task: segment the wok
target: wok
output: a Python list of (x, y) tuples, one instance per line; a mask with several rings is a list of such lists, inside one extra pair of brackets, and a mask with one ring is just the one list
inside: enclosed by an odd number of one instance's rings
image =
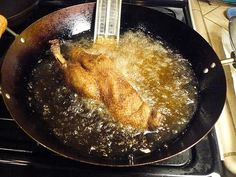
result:
[[(79, 149), (72, 148), (65, 145), (52, 135), (38, 116), (30, 111), (26, 100), (24, 96), (27, 92), (25, 84), (25, 78), (32, 64), (36, 63), (40, 54), (49, 48), (48, 41), (55, 38), (66, 39), (78, 34), (87, 31), (92, 37), (94, 24), (95, 8), (95, 2), (73, 6), (54, 12), (38, 20), (23, 31), (15, 40), (7, 52), (1, 70), (1, 82), (4, 101), (10, 113), (20, 127), (32, 138), (45, 147), (65, 157), (83, 162), (100, 165), (113, 166), (135, 166), (147, 164), (167, 159), (189, 148), (197, 143), (211, 130), (218, 118), (222, 110), (225, 101), (226, 89), (226, 84), (225, 77), (222, 66), (216, 54), (206, 41), (196, 32), (181, 22), (157, 11), (138, 6), (126, 4), (122, 4), (121, 33), (131, 29), (140, 29), (146, 33), (150, 33), (153, 38), (157, 38), (161, 37), (172, 49), (177, 50), (191, 63), (199, 83), (199, 102), (195, 113), (184, 134), (169, 142), (169, 147), (139, 156), (134, 156), (131, 163), (129, 158), (122, 157), (114, 159), (100, 158), (94, 156), (81, 153)], [(22, 43), (21, 38), (26, 40)]]

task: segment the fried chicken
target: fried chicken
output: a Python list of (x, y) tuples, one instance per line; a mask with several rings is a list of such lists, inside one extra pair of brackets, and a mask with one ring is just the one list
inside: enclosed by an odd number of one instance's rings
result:
[(61, 53), (60, 48), (60, 44), (59, 40), (55, 39), (50, 41), (51, 46), (51, 50), (54, 56), (60, 63), (65, 74), (65, 77), (69, 85), (80, 95), (84, 97), (96, 100), (102, 102), (107, 108), (116, 121), (124, 125), (129, 125), (137, 129), (147, 129), (152, 130), (159, 126), (162, 115), (153, 108), (146, 104), (138, 94), (134, 88), (127, 82), (125, 78), (122, 74), (115, 66), (110, 58), (103, 54), (97, 55), (90, 54), (85, 52), (82, 48), (76, 47), (72, 47), (70, 51), (66, 56), (69, 56), (67, 61)]

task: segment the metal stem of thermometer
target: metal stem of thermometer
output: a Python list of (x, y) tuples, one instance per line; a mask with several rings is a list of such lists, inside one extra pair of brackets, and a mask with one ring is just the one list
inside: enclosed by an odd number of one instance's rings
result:
[(96, 9), (95, 29), (94, 34), (94, 42), (98, 42), (103, 40), (104, 38), (107, 39), (115, 39), (118, 43), (119, 39), (120, 29), (121, 9), (122, 0), (97, 0)]

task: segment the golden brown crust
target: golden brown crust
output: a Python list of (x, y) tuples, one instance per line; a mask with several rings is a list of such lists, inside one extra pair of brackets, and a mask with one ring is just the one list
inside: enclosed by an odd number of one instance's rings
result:
[(105, 105), (116, 121), (124, 125), (130, 125), (137, 129), (154, 129), (159, 125), (160, 121), (160, 114), (153, 110), (153, 108), (147, 105), (138, 94), (130, 84), (125, 79), (121, 72), (116, 68), (111, 59), (104, 55), (94, 55), (86, 53), (83, 49), (72, 47), (68, 55), (69, 59), (67, 62), (67, 66), (68, 67), (64, 68), (67, 80), (67, 81), (74, 89), (78, 93), (85, 97), (97, 100), (101, 102)]

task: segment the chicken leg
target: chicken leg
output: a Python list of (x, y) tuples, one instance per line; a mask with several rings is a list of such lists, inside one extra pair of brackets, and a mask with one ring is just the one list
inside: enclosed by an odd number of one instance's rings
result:
[(60, 49), (60, 44), (59, 40), (55, 39), (50, 41), (51, 46), (51, 50), (54, 56), (60, 63), (65, 74), (66, 79), (69, 85), (79, 94), (84, 97), (93, 99), (102, 102), (107, 108), (115, 120), (119, 122), (124, 125), (129, 125), (137, 129), (146, 129), (153, 130), (159, 126), (162, 115), (153, 108), (146, 104), (130, 84), (126, 81), (124, 77), (115, 66), (110, 58), (102, 54), (98, 55), (95, 55), (87, 53), (82, 49), (77, 47), (72, 47), (70, 51), (67, 56), (69, 56), (67, 61), (62, 55)]

